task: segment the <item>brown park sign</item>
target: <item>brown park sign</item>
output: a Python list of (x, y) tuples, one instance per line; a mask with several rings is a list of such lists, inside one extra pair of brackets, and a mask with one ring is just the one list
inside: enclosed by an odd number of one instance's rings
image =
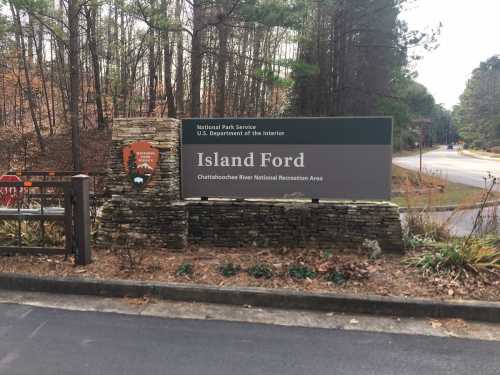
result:
[(144, 141), (140, 141), (131, 144), (123, 148), (123, 159), (124, 167), (131, 182), (134, 188), (140, 189), (147, 185), (150, 181), (157, 166), (159, 158), (159, 150), (151, 145), (150, 143)]

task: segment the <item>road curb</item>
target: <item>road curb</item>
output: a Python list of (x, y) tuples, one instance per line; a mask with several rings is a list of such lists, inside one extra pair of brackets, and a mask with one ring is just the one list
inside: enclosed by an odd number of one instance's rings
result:
[(500, 303), (476, 301), (451, 301), (411, 298), (372, 296), (362, 296), (342, 294), (318, 293), (305, 293), (279, 289), (219, 287), (193, 284), (177, 284), (120, 280), (108, 280), (44, 277), (16, 274), (0, 273), (0, 289), (48, 293), (86, 295), (109, 297), (123, 297), (138, 298), (146, 296), (167, 300), (236, 305), (247, 305), (283, 309), (292, 309), (394, 316), (407, 317), (456, 318), (487, 322), (500, 323)]
[[(483, 203), (477, 203), (469, 205), (462, 206), (452, 205), (446, 206), (422, 207), (416, 207), (412, 208), (404, 207), (400, 207), (399, 210), (400, 213), (406, 213), (412, 210), (424, 210), (428, 212), (446, 212), (458, 210), (463, 211), (463, 210), (476, 209), (481, 207)], [(500, 206), (500, 200), (495, 201), (490, 201), (486, 202), (485, 207)]]
[(462, 154), (473, 158), (491, 161), (496, 161), (500, 162), (500, 158), (491, 157), (486, 155), (483, 155), (472, 152), (468, 150), (462, 150), (458, 152)]

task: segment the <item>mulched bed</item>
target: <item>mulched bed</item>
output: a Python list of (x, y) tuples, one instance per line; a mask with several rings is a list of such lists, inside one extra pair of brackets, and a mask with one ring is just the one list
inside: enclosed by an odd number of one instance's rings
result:
[[(385, 255), (375, 260), (370, 260), (366, 254), (358, 250), (327, 250), (307, 249), (297, 250), (281, 249), (263, 250), (239, 248), (235, 249), (217, 249), (193, 247), (181, 252), (162, 249), (132, 250), (128, 252), (122, 249), (94, 249), (94, 263), (85, 267), (75, 267), (72, 259), (65, 260), (63, 256), (9, 256), (0, 258), (0, 272), (22, 273), (43, 276), (76, 277), (104, 279), (120, 279), (204, 284), (223, 286), (244, 286), (274, 288), (285, 288), (304, 291), (364, 294), (388, 296), (428, 297), (442, 299), (471, 299), (493, 301), (500, 301), (500, 272), (456, 280), (449, 276), (424, 276), (420, 270), (401, 264), (406, 256), (412, 256), (416, 253), (409, 253), (404, 257), (396, 255)], [(316, 273), (316, 277), (302, 280), (293, 278), (287, 272), (290, 265), (309, 265)], [(247, 269), (258, 263), (267, 263), (273, 272), (272, 278), (255, 278), (247, 273)], [(220, 272), (220, 266), (229, 262), (240, 265), (242, 270), (233, 277), (223, 277)], [(176, 274), (179, 268), (183, 263), (192, 263), (194, 272), (190, 276)], [(333, 273), (335, 277), (328, 281), (328, 276)]]

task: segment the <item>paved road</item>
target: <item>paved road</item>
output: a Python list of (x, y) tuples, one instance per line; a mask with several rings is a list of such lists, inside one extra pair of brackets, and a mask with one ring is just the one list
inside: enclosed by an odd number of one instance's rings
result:
[[(433, 173), (438, 174), (450, 181), (477, 187), (484, 188), (485, 184), (484, 177), (491, 173), (500, 178), (500, 161), (480, 159), (460, 154), (457, 150), (447, 150), (446, 146), (439, 147), (439, 149), (428, 152), (423, 155), (423, 168), (426, 173)], [(474, 209), (472, 210), (466, 210), (452, 215), (451, 212), (439, 212), (432, 214), (438, 221), (448, 221), (450, 229), (454, 235), (465, 236), (471, 231), (478, 210)], [(397, 157), (393, 159), (393, 163), (402, 167), (413, 170), (419, 170), (419, 155), (404, 157)], [(491, 209), (487, 209), (486, 215), (492, 215)], [(497, 216), (500, 216), (500, 207), (497, 210)], [(500, 185), (498, 185), (495, 190), (500, 191)], [(406, 215), (402, 215), (403, 220)]]
[[(439, 173), (450, 181), (483, 188), (484, 186), (484, 177), (490, 172), (495, 175), (500, 177), (500, 161), (479, 159), (463, 155), (454, 150), (448, 150), (443, 146), (436, 150), (428, 152), (423, 155), (423, 169), (427, 172)], [(394, 164), (412, 170), (419, 170), (419, 155), (403, 157), (397, 157), (393, 159)]]
[(500, 342), (489, 342), (463, 339), (322, 329), (272, 326), (214, 321), (178, 320), (116, 314), (45, 309), (13, 304), (0, 304), (0, 374), (19, 375), (66, 375), (89, 374), (95, 375), (184, 374), (194, 375), (259, 374), (348, 374), (357, 375), (380, 374), (415, 375), (466, 374), (497, 375), (500, 367)]

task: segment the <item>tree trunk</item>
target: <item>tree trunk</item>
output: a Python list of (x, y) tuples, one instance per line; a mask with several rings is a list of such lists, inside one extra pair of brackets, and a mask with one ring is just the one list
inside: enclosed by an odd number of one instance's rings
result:
[[(167, 104), (168, 117), (173, 118), (177, 116), (175, 104), (175, 99), (173, 91), (172, 80), (172, 59), (173, 43), (170, 42), (170, 38), (169, 31), (165, 30), (163, 33), (164, 53), (164, 59), (163, 63), (164, 67), (164, 83), (165, 97)], [(168, 17), (166, 1), (162, 0), (162, 9), (165, 17), (169, 18)]]
[[(177, 34), (177, 44), (176, 48), (177, 50), (177, 54), (176, 58), (177, 62), (175, 82), (176, 82), (175, 98), (176, 102), (177, 112), (183, 114), (184, 112), (184, 78), (183, 39), (183, 34), (181, 30)], [(175, 19), (179, 27), (181, 24), (181, 14), (182, 10), (183, 2), (182, 0), (176, 0)]]
[(26, 55), (26, 49), (23, 32), (19, 11), (13, 4), (14, 3), (10, 2), (10, 6), (13, 17), (16, 23), (17, 30), (19, 38), (18, 39), (20, 46), (21, 52), (21, 56), (24, 68), (24, 73), (27, 86), (28, 94), (28, 102), (33, 124), (41, 152), (45, 154), (45, 144), (38, 121), (36, 115), (36, 104), (34, 98), (34, 92), (31, 81), (29, 73), (29, 67)]
[(94, 79), (95, 99), (97, 115), (97, 125), (98, 129), (105, 129), (107, 126), (104, 116), (103, 110), (101, 86), (100, 75), (100, 69), (99, 58), (97, 50), (96, 27), (97, 4), (94, 2), (90, 7), (86, 7), (85, 13), (87, 24), (87, 41), (91, 56)]
[(191, 117), (200, 117), (200, 94), (201, 84), (202, 62), (202, 37), (203, 21), (202, 0), (193, 0), (193, 31), (191, 47)]
[(80, 140), (79, 115), (80, 76), (80, 52), (79, 29), (79, 18), (80, 4), (79, 0), (68, 0), (68, 17), (69, 39), (69, 55), (70, 77), (70, 85), (69, 106), (70, 120), (72, 139), (72, 153), (73, 169), (79, 172), (82, 168), (80, 150), (81, 145)]
[(224, 24), (224, 20), (217, 25), (218, 36), (219, 42), (219, 48), (217, 62), (216, 94), (215, 113), (216, 117), (225, 117), (226, 81), (226, 73), (228, 54), (228, 35), (229, 31), (228, 27)]
[[(54, 134), (51, 109), (50, 107), (46, 81), (45, 73), (43, 65), (43, 32), (42, 25), (39, 25), (39, 42), (37, 43), (34, 29), (31, 30), (32, 32), (33, 41), (35, 45), (35, 49), (37, 57), (37, 63), (39, 67), (41, 80), (42, 80), (42, 85), (46, 107), (49, 125), (49, 134), (52, 135)], [(33, 27), (33, 23), (31, 26)]]
[(154, 116), (155, 109), (156, 105), (156, 78), (155, 47), (154, 30), (150, 27), (148, 45), (149, 45), (148, 68), (149, 93), (148, 94), (149, 99), (148, 104), (148, 116)]

